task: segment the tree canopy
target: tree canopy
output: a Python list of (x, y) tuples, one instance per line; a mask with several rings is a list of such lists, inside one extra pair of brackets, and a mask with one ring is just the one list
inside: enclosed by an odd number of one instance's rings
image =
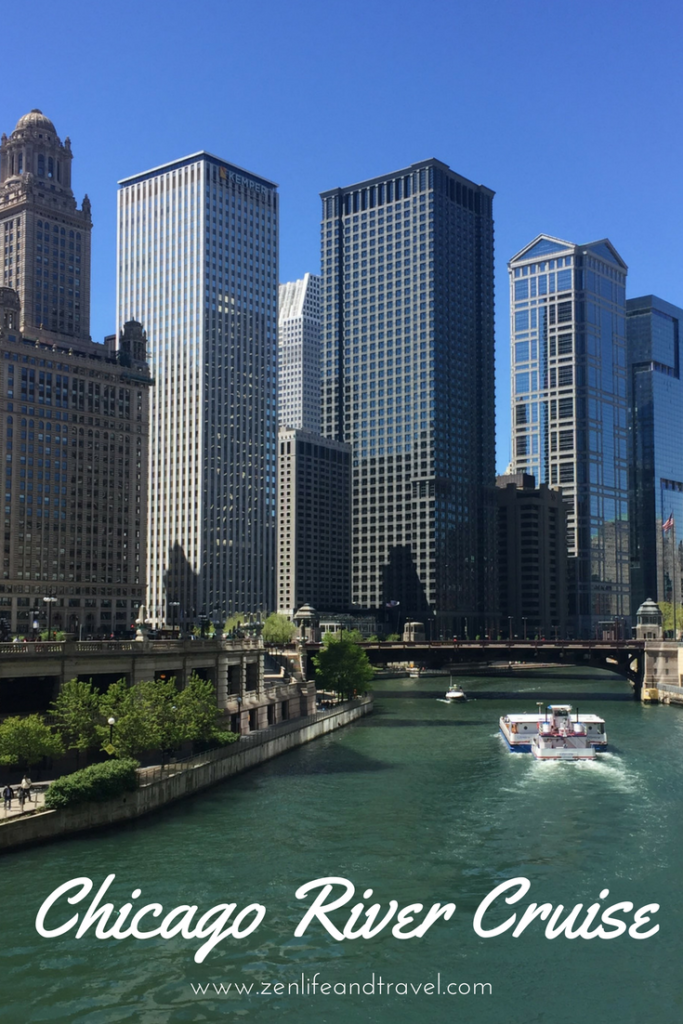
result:
[(262, 635), (265, 642), (284, 645), (290, 643), (295, 631), (295, 626), (285, 615), (277, 613), (272, 613), (266, 619), (263, 626)]
[(215, 731), (218, 723), (218, 711), (215, 692), (212, 684), (193, 675), (183, 690), (178, 690), (174, 678), (144, 681), (129, 686), (125, 680), (112, 684), (99, 700), (100, 724), (96, 727), (103, 744), (109, 742), (110, 729), (107, 721), (110, 716), (116, 720), (112, 730), (112, 743), (118, 756), (136, 756), (147, 750), (177, 750), (185, 740), (209, 740)]
[(66, 748), (84, 752), (95, 745), (97, 737), (96, 726), (99, 715), (100, 692), (89, 682), (80, 681), (75, 678), (64, 683), (56, 699), (50, 706)]
[(316, 682), (319, 688), (332, 690), (349, 699), (357, 692), (365, 690), (375, 674), (366, 653), (356, 642), (344, 636), (343, 640), (331, 638), (313, 659), (316, 670)]
[(344, 629), (336, 632), (329, 632), (324, 634), (322, 641), (324, 645), (339, 642), (342, 640), (351, 642), (356, 644), (364, 642), (365, 638), (363, 634), (357, 629)]
[(46, 723), (41, 715), (33, 714), (25, 717), (15, 716), (6, 718), (0, 725), (0, 764), (18, 764), (24, 769), (36, 764), (45, 757), (55, 757), (64, 752), (61, 738)]
[[(663, 624), (663, 629), (665, 633), (672, 632), (674, 628), (673, 617), (673, 602), (658, 601), (657, 603), (662, 614)], [(683, 630), (683, 605), (676, 603), (676, 632)]]

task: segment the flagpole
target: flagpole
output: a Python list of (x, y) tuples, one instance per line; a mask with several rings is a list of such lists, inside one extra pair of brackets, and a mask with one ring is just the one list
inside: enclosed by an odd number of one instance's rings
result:
[(675, 521), (672, 514), (671, 538), (672, 552), (672, 585), (673, 607), (673, 629), (674, 635), (673, 639), (677, 640), (676, 617), (676, 573), (675, 556), (676, 552), (675, 535)]

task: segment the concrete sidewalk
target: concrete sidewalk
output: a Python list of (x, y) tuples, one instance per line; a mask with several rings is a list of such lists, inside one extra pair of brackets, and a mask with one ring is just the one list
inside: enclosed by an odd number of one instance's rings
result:
[[(30, 799), (26, 800), (22, 809), (18, 793), (20, 787), (12, 787), (16, 794), (11, 803), (11, 808), (4, 807), (4, 799), (2, 802), (3, 806), (0, 812), (0, 822), (13, 817), (19, 817), (28, 813), (44, 809), (45, 794), (45, 790), (38, 792), (31, 790)], [(46, 785), (41, 782), (41, 786)]]

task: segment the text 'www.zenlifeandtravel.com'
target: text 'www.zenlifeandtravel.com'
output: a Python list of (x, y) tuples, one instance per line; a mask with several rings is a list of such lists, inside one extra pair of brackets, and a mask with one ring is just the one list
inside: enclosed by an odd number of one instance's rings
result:
[(286, 996), (299, 997), (360, 995), (369, 996), (426, 996), (441, 995), (460, 996), (493, 994), (491, 983), (445, 980), (439, 972), (433, 980), (413, 982), (403, 981), (388, 981), (373, 973), (370, 979), (363, 981), (322, 981), (319, 973), (309, 976), (302, 974), (297, 980), (270, 982), (230, 982), (190, 983), (194, 996), (230, 996), (234, 997), (255, 996)]

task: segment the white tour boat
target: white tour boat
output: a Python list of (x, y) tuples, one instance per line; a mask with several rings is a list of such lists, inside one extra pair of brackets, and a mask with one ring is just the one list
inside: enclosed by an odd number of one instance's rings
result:
[[(540, 728), (548, 719), (548, 713), (541, 712), (539, 703), (538, 713), (512, 714), (501, 716), (499, 723), (500, 731), (508, 747), (511, 752), (526, 753), (532, 752), (532, 739), (539, 734)], [(583, 727), (589, 745), (599, 750), (605, 749), (607, 745), (607, 738), (605, 730), (605, 720), (596, 715), (581, 713), (577, 710), (573, 717), (577, 720), (571, 725), (578, 724)], [(548, 711), (553, 707), (570, 707), (567, 705), (550, 705)]]
[(596, 750), (588, 738), (585, 725), (580, 721), (577, 713), (573, 721), (571, 714), (571, 705), (548, 705), (546, 719), (541, 722), (538, 733), (531, 740), (531, 752), (536, 760), (553, 760), (574, 761), (595, 759)]

